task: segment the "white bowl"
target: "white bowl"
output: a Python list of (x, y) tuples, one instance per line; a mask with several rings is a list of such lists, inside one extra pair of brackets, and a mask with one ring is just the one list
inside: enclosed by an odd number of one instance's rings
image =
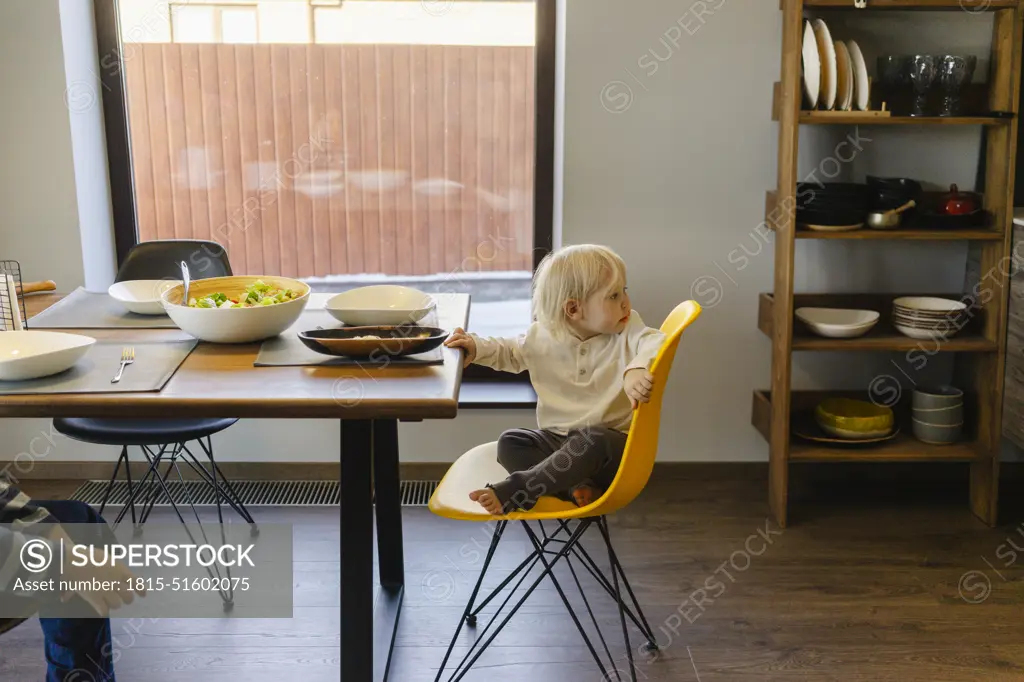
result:
[(279, 335), (295, 323), (307, 305), (310, 294), (310, 286), (300, 281), (288, 278), (272, 276), (233, 276), (198, 280), (191, 283), (190, 298), (197, 298), (219, 292), (234, 296), (244, 291), (246, 287), (257, 280), (261, 280), (275, 288), (287, 288), (302, 292), (298, 298), (283, 303), (245, 308), (192, 308), (182, 304), (183, 284), (167, 289), (161, 299), (164, 308), (171, 319), (179, 328), (202, 341), (217, 343), (252, 343)]
[(330, 315), (345, 324), (355, 326), (395, 325), (416, 323), (426, 316), (435, 305), (434, 299), (428, 294), (412, 288), (394, 285), (374, 285), (354, 289), (334, 296), (326, 302), (325, 308)]
[(108, 294), (130, 312), (143, 315), (166, 315), (161, 300), (162, 293), (181, 282), (172, 280), (130, 280), (115, 283), (108, 288)]
[(795, 311), (796, 316), (818, 335), (831, 338), (850, 338), (860, 336), (866, 333), (877, 324), (880, 315), (877, 311), (846, 309), (803, 307)]
[(24, 330), (0, 333), (0, 381), (21, 381), (45, 377), (62, 372), (74, 366), (96, 342), (94, 338), (82, 335), (47, 331)]

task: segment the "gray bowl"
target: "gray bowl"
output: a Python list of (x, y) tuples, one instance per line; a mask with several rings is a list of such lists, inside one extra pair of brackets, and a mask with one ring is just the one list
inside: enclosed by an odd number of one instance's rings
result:
[(949, 444), (957, 442), (961, 440), (963, 433), (963, 425), (961, 424), (951, 426), (945, 425), (939, 425), (923, 423), (915, 419), (912, 423), (914, 436), (920, 440), (932, 444)]
[(915, 420), (929, 424), (947, 426), (951, 425), (962, 424), (964, 420), (963, 411), (963, 404), (950, 407), (927, 409), (912, 409), (912, 415)]
[(939, 386), (930, 388), (921, 388), (913, 390), (912, 405), (913, 409), (929, 409), (948, 408), (963, 404), (964, 395), (962, 390), (952, 386)]

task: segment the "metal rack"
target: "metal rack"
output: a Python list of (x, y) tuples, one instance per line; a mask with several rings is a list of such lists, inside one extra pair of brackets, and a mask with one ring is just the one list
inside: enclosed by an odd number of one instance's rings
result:
[(0, 331), (8, 331), (28, 328), (26, 307), (25, 306), (20, 265), (17, 261), (10, 260), (4, 261), (0, 259)]

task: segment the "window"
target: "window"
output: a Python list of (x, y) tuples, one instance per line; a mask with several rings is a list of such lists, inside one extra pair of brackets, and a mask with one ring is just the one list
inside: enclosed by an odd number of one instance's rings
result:
[(257, 6), (171, 3), (168, 7), (172, 34), (174, 43), (211, 43), (234, 44), (257, 43), (259, 35)]
[(173, 2), (155, 12), (153, 0), (96, 0), (119, 260), (140, 241), (174, 238), (212, 239), (227, 249), (235, 274), (273, 274), (304, 279), (317, 291), (338, 291), (384, 280), (430, 291), (461, 291), (473, 294), (473, 328), (483, 333), (516, 334), (528, 326), (530, 282), (535, 265), (551, 247), (554, 108), (554, 0), (232, 0)]

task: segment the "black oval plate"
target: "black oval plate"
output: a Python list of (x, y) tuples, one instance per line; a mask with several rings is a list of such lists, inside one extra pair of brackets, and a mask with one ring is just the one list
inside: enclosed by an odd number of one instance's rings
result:
[[(335, 329), (320, 329), (302, 332), (298, 334), (299, 339), (310, 349), (326, 355), (365, 358), (399, 357), (427, 352), (436, 348), (442, 344), (448, 334), (444, 329), (409, 325), (396, 325), (394, 326), (379, 326), (347, 327)], [(358, 338), (372, 336), (379, 338)]]

